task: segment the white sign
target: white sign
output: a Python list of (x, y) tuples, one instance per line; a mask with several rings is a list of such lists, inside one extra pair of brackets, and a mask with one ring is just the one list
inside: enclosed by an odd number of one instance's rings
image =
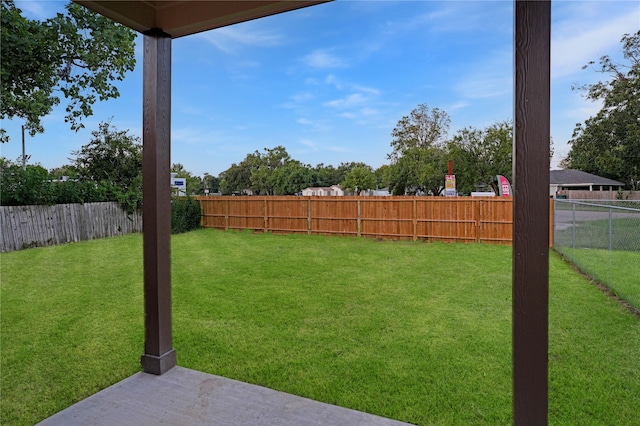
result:
[(182, 189), (186, 188), (186, 178), (174, 178), (173, 181), (172, 185), (173, 187)]
[(183, 178), (175, 177), (175, 173), (171, 173), (171, 187), (175, 189), (177, 189), (177, 194), (178, 196), (182, 196), (186, 195), (186, 178)]

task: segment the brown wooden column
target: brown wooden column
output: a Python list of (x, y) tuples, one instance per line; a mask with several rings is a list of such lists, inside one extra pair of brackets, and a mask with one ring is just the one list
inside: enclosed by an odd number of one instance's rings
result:
[(152, 30), (144, 34), (143, 101), (143, 220), (145, 335), (144, 353), (141, 358), (142, 367), (145, 372), (160, 375), (176, 365), (176, 356), (172, 344), (170, 253), (170, 230), (171, 226), (170, 211), (170, 163), (171, 37), (159, 30)]
[(514, 181), (513, 282), (512, 290), (513, 316), (513, 383), (514, 425), (546, 425), (548, 421), (548, 309), (549, 199), (550, 97), (550, 42), (551, 8), (550, 1), (525, 1), (515, 0), (515, 86)]

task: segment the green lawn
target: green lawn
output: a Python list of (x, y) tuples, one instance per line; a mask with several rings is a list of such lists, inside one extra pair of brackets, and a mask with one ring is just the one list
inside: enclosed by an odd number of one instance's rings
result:
[[(511, 424), (511, 248), (503, 246), (378, 241), (367, 239), (297, 235), (275, 235), (201, 230), (173, 237), (174, 342), (179, 365), (417, 424)], [(32, 424), (138, 371), (143, 339), (141, 236), (129, 236), (1, 254), (1, 387), (0, 424)], [(634, 424), (640, 402), (640, 320), (613, 302), (553, 253), (550, 263), (550, 424)]]
[(580, 248), (573, 249), (568, 247), (562, 247), (559, 251), (576, 265), (581, 271), (610, 288), (618, 296), (640, 311), (640, 251), (627, 251)]
[(609, 221), (605, 219), (581, 222), (577, 222), (575, 229), (569, 228), (555, 231), (555, 246), (584, 248), (626, 251), (634, 251), (640, 254), (640, 216), (637, 218), (620, 218), (611, 220), (611, 231)]

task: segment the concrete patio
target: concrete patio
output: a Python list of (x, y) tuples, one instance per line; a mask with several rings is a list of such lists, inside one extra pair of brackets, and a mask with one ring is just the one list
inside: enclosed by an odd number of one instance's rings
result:
[(176, 366), (161, 376), (140, 372), (52, 416), (38, 424), (46, 426), (95, 425), (141, 426), (148, 425), (209, 425), (232, 426), (258, 425), (297, 426), (313, 425), (368, 426), (399, 426), (405, 423), (288, 394), (266, 388)]

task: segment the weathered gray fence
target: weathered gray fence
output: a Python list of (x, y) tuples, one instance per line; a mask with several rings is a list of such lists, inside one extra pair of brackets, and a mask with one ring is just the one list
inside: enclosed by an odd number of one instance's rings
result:
[(73, 204), (62, 204), (50, 206), (0, 206), (0, 251), (4, 252), (39, 246), (43, 246), (108, 237), (142, 231), (142, 216), (138, 214), (129, 215), (121, 209), (116, 202), (103, 202), (101, 203)]

